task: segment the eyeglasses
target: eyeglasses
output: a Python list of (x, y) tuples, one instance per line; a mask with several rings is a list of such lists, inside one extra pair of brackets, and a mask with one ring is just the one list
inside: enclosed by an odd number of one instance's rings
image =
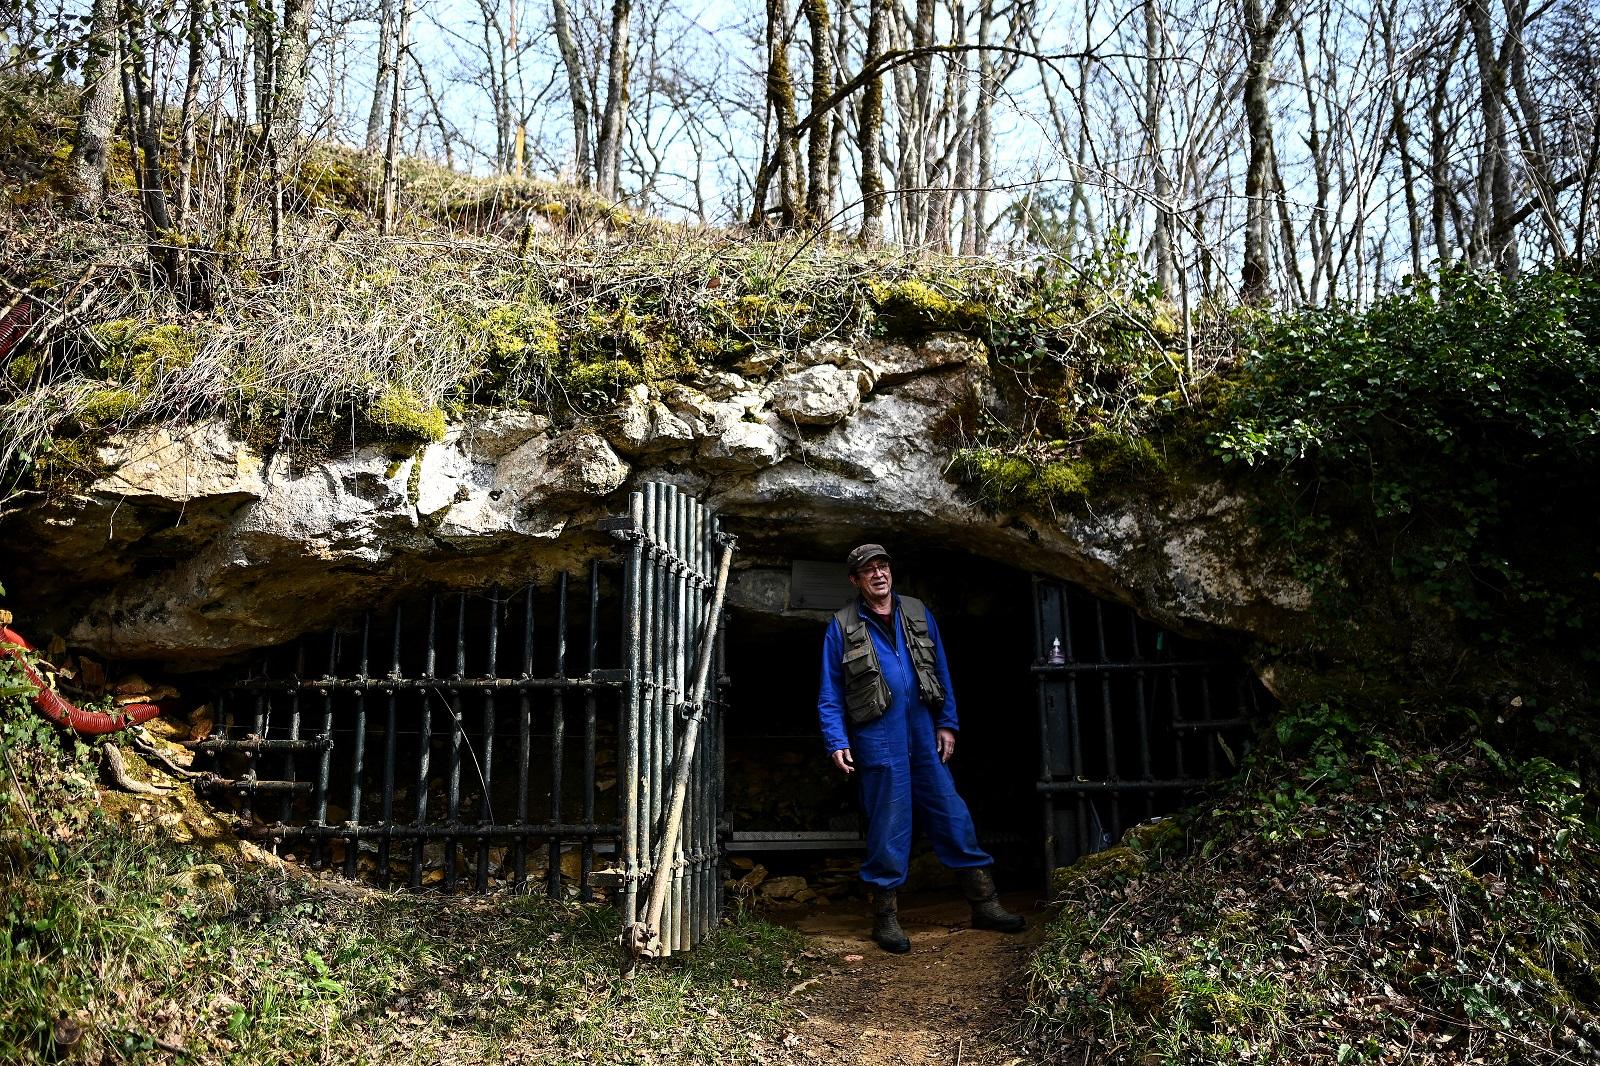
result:
[(857, 571), (858, 574), (868, 575), (875, 574), (880, 572), (887, 573), (891, 571), (891, 565), (887, 562), (871, 562), (860, 567)]

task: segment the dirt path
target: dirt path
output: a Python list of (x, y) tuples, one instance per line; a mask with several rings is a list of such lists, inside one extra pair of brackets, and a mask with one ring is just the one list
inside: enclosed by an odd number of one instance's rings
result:
[(1029, 930), (1017, 936), (970, 929), (967, 904), (950, 893), (901, 897), (900, 918), (914, 949), (902, 957), (883, 952), (868, 938), (869, 922), (862, 902), (776, 918), (808, 935), (824, 969), (815, 982), (795, 998), (804, 1020), (786, 1041), (793, 1062), (822, 1062), (844, 1066), (889, 1066), (893, 1064), (940, 1064), (944, 1066), (1003, 1066), (1025, 1062), (1006, 1044), (1000, 1031), (1014, 1018), (1023, 1000), (1021, 969), (1042, 935), (1043, 916), (1033, 911), (1026, 892), (1003, 897), (1007, 908), (1029, 916)]

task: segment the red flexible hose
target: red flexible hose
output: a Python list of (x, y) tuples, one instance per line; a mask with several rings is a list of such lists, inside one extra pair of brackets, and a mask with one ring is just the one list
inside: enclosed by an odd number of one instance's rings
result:
[(17, 661), (36, 690), (33, 701), (37, 709), (55, 723), (82, 734), (93, 735), (108, 734), (149, 720), (161, 714), (161, 708), (154, 704), (131, 704), (114, 713), (85, 710), (77, 707), (50, 688), (21, 653), (32, 648), (23, 638), (8, 627), (0, 625), (0, 650)]

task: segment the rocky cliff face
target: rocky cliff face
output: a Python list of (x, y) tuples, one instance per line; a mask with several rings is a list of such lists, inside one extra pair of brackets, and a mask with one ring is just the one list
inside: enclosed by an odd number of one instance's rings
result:
[(613, 413), (559, 425), (540, 413), (478, 412), (452, 427), (443, 441), (408, 452), (372, 444), (314, 460), (302, 452), (260, 455), (226, 427), (214, 424), (155, 430), (110, 442), (100, 455), (110, 473), (78, 492), (15, 501), (0, 522), (10, 552), (0, 577), (31, 619), (102, 655), (200, 667), (314, 630), (419, 586), (471, 587), (529, 581), (612, 549), (594, 523), (625, 508), (629, 487), (663, 479), (702, 496), (739, 532), (745, 558), (830, 557), (865, 537), (931, 543), (1077, 582), (1178, 628), (1280, 640), (1305, 625), (1309, 596), (1261, 546), (1246, 503), (1217, 483), (1190, 483), (1155, 499), (1130, 488), (1072, 514), (987, 513), (947, 477), (948, 450), (937, 443), (954, 412), (995, 403), (988, 353), (971, 337), (938, 333), (915, 343), (814, 344), (783, 364), (755, 355), (736, 369), (658, 390), (637, 385)]

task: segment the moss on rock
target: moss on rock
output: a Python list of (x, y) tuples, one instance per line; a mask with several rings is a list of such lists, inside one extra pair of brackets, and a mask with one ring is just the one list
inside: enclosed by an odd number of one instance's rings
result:
[(446, 431), (446, 416), (441, 408), (427, 403), (412, 390), (400, 385), (389, 385), (373, 400), (365, 413), (367, 421), (376, 429), (395, 441), (414, 441), (432, 443), (442, 440)]

